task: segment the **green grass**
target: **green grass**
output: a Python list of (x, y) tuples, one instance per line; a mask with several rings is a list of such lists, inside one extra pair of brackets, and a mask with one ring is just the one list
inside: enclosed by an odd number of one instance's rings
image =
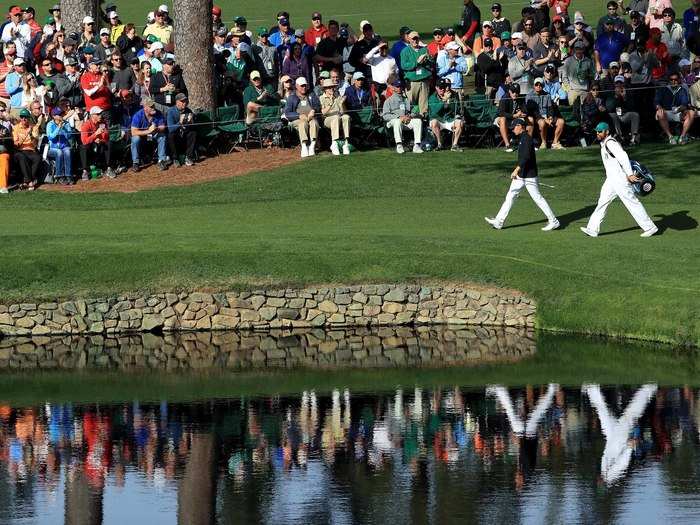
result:
[(4, 303), (12, 299), (97, 295), (121, 291), (203, 287), (222, 288), (269, 283), (287, 284), (454, 280), (491, 283), (520, 289), (539, 301), (539, 327), (642, 337), (688, 344), (700, 343), (700, 314), (698, 310), (700, 245), (698, 171), (700, 149), (694, 144), (668, 152), (665, 145), (646, 145), (633, 153), (659, 176), (658, 190), (644, 201), (649, 213), (662, 223), (662, 235), (642, 240), (634, 222), (619, 202), (612, 205), (601, 236), (592, 240), (580, 232), (597, 199), (603, 176), (598, 148), (540, 152), (542, 181), (557, 187), (542, 190), (566, 226), (560, 231), (542, 233), (543, 216), (526, 195), (518, 201), (504, 230), (492, 231), (482, 218), (495, 213), (502, 202), (514, 157), (500, 151), (473, 150), (460, 154), (448, 152), (399, 156), (388, 150), (356, 154), (349, 158), (317, 158), (280, 170), (206, 184), (127, 194), (13, 194), (0, 200), (1, 246), (0, 297)]
[(555, 382), (563, 386), (576, 387), (584, 383), (634, 385), (650, 382), (668, 386), (700, 386), (698, 351), (682, 350), (676, 351), (653, 345), (633, 345), (600, 340), (540, 334), (535, 355), (517, 362), (467, 367), (364, 369), (306, 369), (233, 372), (217, 369), (179, 373), (104, 371), (38, 371), (0, 374), (0, 403), (26, 406), (48, 402), (116, 402), (137, 399), (143, 402), (154, 400), (182, 401), (243, 396), (296, 394), (305, 390), (327, 393), (334, 389), (348, 388), (355, 393), (389, 391), (399, 386), (408, 389), (418, 386), (426, 388), (460, 386), (477, 388), (490, 384), (513, 386), (534, 385)]
[[(222, 7), (224, 21), (230, 25), (236, 16), (243, 15), (248, 19), (249, 29), (254, 29), (261, 25), (270, 27), (276, 20), (276, 13), (281, 10), (289, 11), (293, 27), (305, 28), (309, 26), (311, 13), (318, 10), (323, 14), (326, 21), (334, 18), (340, 22), (348, 22), (356, 31), (360, 21), (366, 19), (372, 23), (376, 32), (388, 38), (396, 38), (400, 26), (407, 25), (428, 36), (435, 26), (448, 27), (458, 22), (463, 7), (459, 1), (451, 0), (403, 0), (399, 6), (392, 4), (380, 4), (371, 0), (357, 0), (351, 3), (338, 0), (309, 2), (308, 0), (259, 0), (255, 2), (242, 3), (231, 0), (215, 0), (214, 3)], [(172, 7), (172, 0), (161, 2), (155, 0), (149, 3), (122, 0), (116, 2), (119, 14), (123, 22), (132, 22), (138, 25), (144, 24), (146, 13), (161, 3), (165, 3)], [(605, 13), (605, 3), (592, 0), (580, 0), (575, 3), (575, 9), (582, 10), (590, 21), (595, 21)], [(505, 15), (513, 21), (520, 19), (520, 10), (526, 3), (507, 0), (502, 3)], [(40, 0), (33, 4), (42, 23), (49, 7), (54, 4), (54, 0)], [(477, 2), (483, 17), (490, 17), (490, 6), (492, 2)]]

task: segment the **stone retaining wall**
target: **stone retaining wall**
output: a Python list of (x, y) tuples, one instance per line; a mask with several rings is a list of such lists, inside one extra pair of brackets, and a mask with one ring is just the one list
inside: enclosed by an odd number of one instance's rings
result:
[(518, 293), (495, 289), (488, 290), (462, 286), (364, 285), (296, 289), (256, 290), (248, 292), (212, 293), (199, 292), (154, 294), (146, 296), (134, 295), (73, 301), (0, 305), (0, 334), (11, 336), (73, 334), (113, 334), (131, 332), (201, 331), (239, 329), (264, 330), (282, 328), (423, 325), (437, 324), (534, 327), (536, 306), (534, 302)]
[(107, 337), (102, 335), (14, 337), (0, 340), (0, 370), (49, 369), (156, 369), (169, 370), (215, 368), (241, 370), (257, 368), (438, 366), (475, 363), (513, 361), (533, 355), (537, 349), (534, 332), (525, 329), (509, 328), (462, 327), (456, 329), (424, 326), (413, 329), (408, 327), (353, 328), (340, 330), (306, 329), (259, 332), (245, 331), (171, 333), (163, 336), (147, 333)]

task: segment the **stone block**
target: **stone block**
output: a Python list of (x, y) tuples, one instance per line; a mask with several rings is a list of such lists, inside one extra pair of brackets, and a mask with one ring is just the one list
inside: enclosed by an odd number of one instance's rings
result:
[(272, 298), (268, 298), (266, 302), (266, 306), (273, 307), (281, 307), (285, 306), (286, 302), (287, 302), (285, 298), (280, 298), (270, 297)]
[(16, 327), (30, 329), (35, 326), (35, 324), (34, 320), (28, 317), (24, 317), (19, 319), (15, 322)]
[(267, 321), (270, 321), (276, 317), (277, 313), (277, 308), (265, 306), (260, 308), (258, 312), (260, 319)]
[(14, 325), (14, 321), (13, 317), (9, 314), (7, 313), (4, 313), (0, 314), (0, 325)]
[(232, 316), (219, 314), (212, 317), (212, 329), (233, 329), (237, 327), (239, 323), (239, 318)]
[(386, 313), (387, 313), (395, 314), (401, 312), (404, 310), (404, 306), (402, 304), (395, 302), (385, 302), (382, 307), (382, 311)]
[(338, 306), (332, 301), (328, 300), (324, 300), (318, 305), (318, 309), (323, 312), (332, 314), (338, 312)]
[(278, 318), (283, 319), (294, 320), (299, 319), (300, 315), (299, 310), (291, 308), (280, 308), (277, 312)]
[(311, 323), (312, 327), (317, 327), (324, 326), (326, 321), (326, 315), (323, 313), (318, 314), (320, 315), (316, 315), (312, 320), (311, 318)]
[(338, 305), (346, 305), (350, 304), (352, 300), (351, 299), (350, 295), (346, 293), (339, 293), (334, 297), (334, 302)]
[(332, 314), (328, 320), (328, 322), (333, 323), (345, 323), (345, 317), (344, 315), (339, 313), (334, 313), (336, 314)]
[(266, 301), (266, 297), (262, 295), (255, 295), (249, 298), (250, 301), (254, 310), (258, 310)]
[(164, 319), (163, 315), (159, 314), (145, 314), (141, 322), (141, 329), (145, 331), (151, 331), (155, 329), (161, 329), (164, 323)]

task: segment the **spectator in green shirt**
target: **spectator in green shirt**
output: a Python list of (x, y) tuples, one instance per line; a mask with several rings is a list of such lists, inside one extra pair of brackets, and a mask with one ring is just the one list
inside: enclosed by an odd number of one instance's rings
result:
[(270, 85), (263, 86), (262, 78), (259, 71), (255, 70), (250, 73), (251, 84), (246, 87), (243, 93), (243, 104), (246, 114), (246, 124), (251, 125), (257, 118), (262, 107), (267, 106), (279, 107), (279, 96), (272, 89)]
[(432, 75), (432, 61), (428, 52), (427, 46), (422, 45), (419, 34), (415, 31), (411, 31), (408, 36), (410, 45), (405, 47), (401, 52), (400, 56), (401, 68), (404, 73), (405, 80), (409, 83), (409, 100), (411, 105), (418, 103), (420, 114), (425, 115), (428, 113), (429, 81)]
[(446, 130), (452, 133), (452, 151), (462, 151), (458, 144), (463, 128), (463, 121), (460, 114), (460, 103), (458, 95), (451, 90), (451, 82), (447, 79), (440, 79), (436, 86), (436, 92), (431, 95), (428, 102), (429, 112), (430, 126), (437, 139), (437, 149), (443, 149), (441, 133)]

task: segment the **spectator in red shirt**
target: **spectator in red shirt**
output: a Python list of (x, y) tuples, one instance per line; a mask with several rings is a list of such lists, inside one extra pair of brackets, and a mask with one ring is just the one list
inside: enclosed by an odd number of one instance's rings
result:
[(36, 22), (35, 17), (35, 11), (33, 7), (28, 7), (23, 10), (23, 19), (26, 24), (30, 27), (32, 40), (38, 33), (42, 32), (42, 27)]
[(322, 22), (322, 17), (320, 12), (314, 12), (311, 17), (312, 23), (310, 27), (306, 30), (304, 35), (305, 43), (315, 49), (319, 42), (328, 35), (328, 29)]
[(101, 68), (102, 61), (98, 57), (93, 57), (88, 64), (88, 69), (82, 76), (80, 82), (84, 97), (86, 110), (89, 111), (94, 107), (99, 107), (103, 113), (102, 117), (109, 126), (110, 120), (109, 114), (111, 107), (111, 92), (109, 86), (110, 81), (109, 76), (109, 72), (107, 67)]
[(14, 42), (10, 42), (5, 44), (4, 45), (4, 60), (0, 64), (0, 101), (5, 103), (6, 107), (10, 107), (10, 96), (7, 91), (6, 86), (6, 76), (13, 71), (13, 61), (16, 56), (16, 50)]
[(442, 28), (436, 27), (433, 31), (433, 40), (428, 45), (428, 52), (431, 57), (435, 59), (439, 51), (443, 49), (445, 44), (443, 42), (445, 34)]
[(658, 28), (651, 28), (649, 31), (649, 39), (646, 44), (646, 49), (657, 57), (658, 66), (652, 68), (652, 76), (653, 80), (658, 80), (662, 78), (666, 75), (667, 69), (672, 60), (667, 47), (661, 40), (661, 30)]
[(115, 178), (116, 174), (111, 166), (111, 145), (109, 135), (109, 127), (103, 118), (103, 110), (98, 106), (93, 106), (90, 110), (88, 119), (82, 125), (80, 129), (80, 136), (81, 140), (80, 155), (82, 167), (82, 180), (89, 180), (88, 164), (88, 160), (95, 165), (103, 165), (106, 171), (103, 173), (110, 178)]

